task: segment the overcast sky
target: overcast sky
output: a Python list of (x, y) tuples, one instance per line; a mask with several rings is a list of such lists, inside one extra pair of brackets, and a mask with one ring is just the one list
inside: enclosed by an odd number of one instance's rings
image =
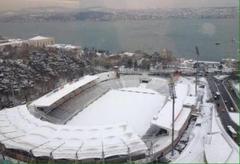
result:
[(135, 9), (158, 8), (165, 8), (188, 7), (197, 7), (220, 6), (237, 6), (238, 4), (238, 0), (0, 0), (0, 11), (17, 10), (28, 8), (43, 7), (60, 7), (75, 8), (98, 7), (104, 7), (118, 9)]

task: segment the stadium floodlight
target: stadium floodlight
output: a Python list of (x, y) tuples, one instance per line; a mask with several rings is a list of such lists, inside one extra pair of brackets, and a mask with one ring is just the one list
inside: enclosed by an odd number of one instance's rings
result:
[(104, 147), (103, 142), (101, 142), (102, 148), (102, 163), (105, 164), (105, 158)]
[(195, 77), (196, 75), (195, 79), (196, 77), (195, 90), (195, 94), (197, 97), (197, 87), (198, 83), (197, 85), (198, 79), (198, 74), (199, 68), (198, 70), (199, 64), (198, 59), (200, 54), (199, 51), (198, 46), (195, 47), (196, 55), (196, 62), (197, 60), (196, 65), (196, 73)]
[(128, 163), (132, 163), (131, 160), (132, 162), (131, 155), (130, 148), (122, 138), (121, 140), (123, 143), (127, 148), (128, 155), (129, 159), (128, 158)]
[(173, 104), (172, 102), (172, 150), (171, 155), (174, 156), (174, 125), (175, 109), (175, 97), (176, 99), (175, 84), (173, 78), (171, 77), (169, 85), (169, 90), (170, 96), (172, 100)]

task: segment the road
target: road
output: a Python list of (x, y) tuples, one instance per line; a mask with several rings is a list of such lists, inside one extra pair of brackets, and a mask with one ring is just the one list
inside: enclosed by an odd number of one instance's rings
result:
[(234, 90), (233, 90), (231, 85), (229, 81), (229, 79), (225, 79), (227, 80), (223, 80), (223, 82), (222, 82), (225, 87), (228, 91), (228, 92), (230, 95), (232, 99), (232, 100), (235, 104), (234, 103), (235, 110), (236, 112), (240, 112), (238, 105), (239, 101), (240, 103), (240, 99), (236, 94)]
[[(232, 106), (234, 109), (234, 105), (231, 99), (223, 85), (221, 80), (218, 80), (213, 77), (214, 76), (209, 75), (207, 78), (209, 85), (210, 88), (213, 96), (217, 92), (221, 93), (220, 94), (220, 98), (217, 100), (215, 100), (216, 106), (217, 104), (217, 110), (221, 121), (226, 131), (229, 133), (227, 129), (227, 126), (230, 125), (233, 127), (236, 132), (238, 132), (239, 127), (236, 123), (232, 121), (231, 117), (229, 116), (228, 109), (229, 111)], [(231, 136), (230, 133), (229, 135)]]
[(222, 97), (224, 101), (225, 106), (226, 104), (227, 110), (227, 111), (234, 112), (236, 111), (234, 104), (234, 103), (230, 97), (230, 94), (229, 96), (228, 92), (224, 86), (222, 82), (224, 81), (218, 80), (214, 78), (215, 79), (213, 79), (216, 85), (217, 85), (217, 89), (218, 89), (220, 94)]

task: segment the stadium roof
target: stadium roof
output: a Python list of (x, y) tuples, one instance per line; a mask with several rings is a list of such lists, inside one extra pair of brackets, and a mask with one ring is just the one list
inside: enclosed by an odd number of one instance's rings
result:
[(197, 97), (195, 96), (187, 96), (185, 100), (184, 101), (183, 105), (189, 107), (198, 105), (197, 104)]
[[(191, 112), (191, 110), (192, 109), (183, 107), (183, 103), (184, 103), (188, 96), (187, 97), (189, 90), (189, 85), (180, 83), (177, 83), (176, 86), (176, 92), (175, 107), (174, 113), (175, 127), (175, 131), (179, 131), (182, 127), (186, 121)], [(162, 128), (170, 131), (172, 128), (172, 108), (173, 100), (169, 99), (167, 102), (158, 114), (152, 121), (152, 124), (156, 125)]]
[(94, 76), (88, 75), (86, 76), (85, 76), (76, 81), (69, 83), (68, 83), (65, 85), (52, 91), (49, 93), (36, 100), (31, 103), (31, 106), (44, 107), (48, 107), (52, 105), (64, 97), (73, 92), (77, 89), (97, 79), (99, 77), (95, 75), (92, 75)]
[[(161, 111), (160, 111), (155, 120), (152, 120), (152, 124), (154, 124), (162, 128), (167, 130), (171, 130), (172, 128), (172, 100), (170, 101), (168, 101)], [(179, 131), (182, 127), (190, 114), (191, 113), (191, 109), (189, 108), (183, 108), (182, 102), (181, 102), (177, 100), (175, 103), (175, 109), (174, 113), (175, 113), (174, 117), (175, 123), (175, 131)]]
[(119, 155), (125, 155), (139, 153), (146, 153), (147, 148), (144, 142), (133, 131), (127, 124), (119, 124), (106, 126), (84, 127), (77, 127), (65, 125), (55, 125), (48, 122), (42, 121), (36, 118), (30, 114), (25, 104), (23, 105), (0, 111), (0, 120), (1, 124), (0, 129), (0, 142), (8, 149), (14, 149), (26, 151), (37, 157), (51, 157), (55, 159), (75, 159), (79, 160), (97, 158), (103, 158), (104, 153), (104, 158)]

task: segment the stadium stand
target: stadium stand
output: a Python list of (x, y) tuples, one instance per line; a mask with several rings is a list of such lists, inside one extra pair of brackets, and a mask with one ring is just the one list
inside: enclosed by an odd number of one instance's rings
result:
[(37, 157), (51, 157), (54, 159), (72, 159), (76, 160), (93, 159), (100, 159), (117, 155), (123, 155), (145, 154), (147, 149), (146, 145), (144, 143), (131, 129), (127, 124), (123, 124), (93, 127), (76, 127), (64, 125), (57, 125), (42, 121), (32, 116), (25, 105), (24, 105), (0, 111), (1, 128), (0, 129), (0, 142), (4, 145), (6, 149), (13, 149), (27, 152)]
[[(123, 76), (119, 79), (116, 79), (116, 78), (111, 71), (109, 77), (107, 73), (104, 73), (96, 75), (94, 75), (99, 77), (94, 80), (95, 81), (91, 81), (91, 84), (87, 83), (83, 86), (79, 86), (81, 91), (76, 94), (75, 93), (73, 97), (71, 94), (71, 98), (66, 98), (67, 100), (60, 103), (56, 106), (48, 108), (47, 109), (43, 114), (43, 112), (35, 111), (34, 115), (40, 115), (40, 116), (43, 120), (47, 120), (51, 122), (59, 124), (63, 124), (65, 123), (75, 115), (79, 112), (80, 112), (90, 104), (106, 93), (108, 91), (111, 89), (117, 89), (125, 87), (135, 87), (139, 86), (139, 75), (127, 75)], [(29, 106), (38, 106), (38, 104), (39, 100), (38, 100), (34, 102)], [(40, 99), (41, 102), (41, 99), (45, 99), (45, 96)], [(81, 87), (85, 87), (82, 90)], [(57, 95), (57, 92), (53, 92), (56, 93)]]

